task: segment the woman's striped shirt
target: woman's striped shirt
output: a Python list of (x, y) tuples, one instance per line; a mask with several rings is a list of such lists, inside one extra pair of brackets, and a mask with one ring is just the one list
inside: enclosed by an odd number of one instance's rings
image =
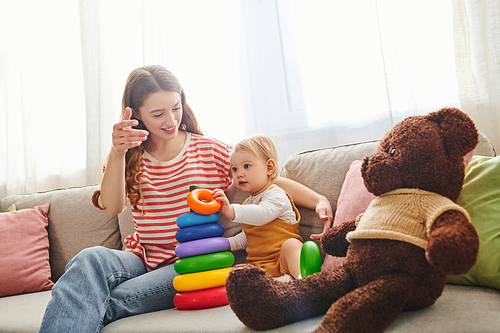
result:
[(146, 152), (142, 158), (140, 168), (142, 173), (141, 179), (144, 203), (138, 202), (137, 207), (146, 211), (144, 215), (136, 209), (131, 209), (134, 220), (135, 233), (125, 238), (126, 250), (139, 255), (144, 261), (148, 269), (154, 269), (158, 267), (175, 261), (175, 247), (178, 243), (174, 237), (178, 228), (175, 221), (177, 217), (190, 211), (186, 199), (191, 185), (212, 190), (216, 188), (226, 189), (230, 184), (229, 172), (231, 147), (215, 139), (188, 133), (186, 143), (179, 155), (173, 159), (167, 162), (158, 161)]

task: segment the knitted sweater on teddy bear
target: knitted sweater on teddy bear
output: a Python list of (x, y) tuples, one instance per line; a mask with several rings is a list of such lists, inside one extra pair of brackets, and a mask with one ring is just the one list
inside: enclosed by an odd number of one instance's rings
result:
[(427, 240), (432, 224), (438, 216), (447, 211), (454, 210), (461, 212), (470, 220), (470, 218), (466, 210), (458, 205), (448, 198), (435, 193), (417, 189), (398, 189), (385, 193), (374, 199), (364, 213), (358, 216), (356, 223), (356, 230), (348, 233), (346, 237), (349, 242), (355, 239), (386, 239), (402, 241), (410, 243), (425, 249)]

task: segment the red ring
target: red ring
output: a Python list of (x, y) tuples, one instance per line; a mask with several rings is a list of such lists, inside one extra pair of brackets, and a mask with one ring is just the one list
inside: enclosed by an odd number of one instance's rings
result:
[(195, 189), (188, 194), (187, 199), (188, 206), (197, 213), (207, 215), (212, 214), (218, 211), (221, 207), (221, 203), (215, 200), (212, 195), (211, 191), (207, 189)]

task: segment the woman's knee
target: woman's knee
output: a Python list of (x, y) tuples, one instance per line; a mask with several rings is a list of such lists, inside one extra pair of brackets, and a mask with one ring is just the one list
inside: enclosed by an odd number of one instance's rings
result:
[(82, 250), (70, 260), (66, 266), (66, 271), (76, 264), (79, 266), (84, 265), (82, 266), (93, 265), (100, 262), (107, 257), (107, 253), (109, 253), (110, 249), (100, 246), (96, 246), (88, 248)]

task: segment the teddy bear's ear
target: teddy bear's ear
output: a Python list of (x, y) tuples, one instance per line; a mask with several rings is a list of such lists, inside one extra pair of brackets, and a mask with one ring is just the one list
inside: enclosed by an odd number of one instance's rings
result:
[(444, 108), (438, 111), (432, 112), (425, 117), (429, 120), (439, 124), (441, 131), (441, 135), (446, 149), (448, 153), (449, 157), (462, 157), (475, 148), (478, 142), (478, 133), (474, 123), (470, 117), (458, 109), (454, 108)]

